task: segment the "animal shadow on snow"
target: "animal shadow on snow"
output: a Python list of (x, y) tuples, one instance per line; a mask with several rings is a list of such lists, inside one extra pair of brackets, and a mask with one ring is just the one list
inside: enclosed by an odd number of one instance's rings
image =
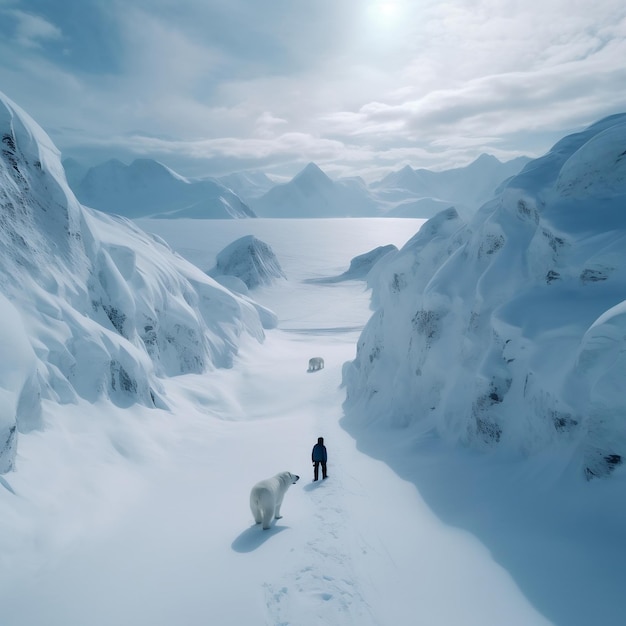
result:
[(231, 547), (234, 551), (241, 553), (246, 553), (254, 551), (269, 539), (279, 533), (290, 528), (287, 526), (277, 526), (274, 519), (270, 528), (264, 532), (259, 524), (255, 524), (244, 531), (232, 542)]

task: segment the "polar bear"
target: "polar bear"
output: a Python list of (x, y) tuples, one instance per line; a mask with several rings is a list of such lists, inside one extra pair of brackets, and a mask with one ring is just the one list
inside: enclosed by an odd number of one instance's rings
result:
[(309, 360), (309, 367), (308, 371), (313, 371), (321, 369), (324, 367), (324, 362), (323, 358), (319, 357), (314, 357)]
[(264, 530), (269, 529), (272, 518), (281, 519), (280, 510), (284, 495), (291, 484), (295, 484), (299, 480), (299, 476), (286, 471), (274, 475), (276, 476), (258, 482), (252, 489), (250, 495), (250, 507), (256, 524), (261, 523)]

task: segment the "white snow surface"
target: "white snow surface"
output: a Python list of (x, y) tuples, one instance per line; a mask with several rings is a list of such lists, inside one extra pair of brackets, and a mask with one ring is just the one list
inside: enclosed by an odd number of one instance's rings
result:
[[(260, 288), (255, 296), (279, 315), (279, 328), (268, 332), (264, 344), (246, 339), (231, 368), (163, 380), (170, 410), (150, 410), (138, 404), (126, 409), (82, 400), (73, 405), (44, 402), (44, 430), (22, 436), (15, 471), (5, 475), (0, 484), (0, 603), (3, 626), (163, 626), (172, 624), (237, 626), (404, 625), (422, 623), (434, 626), (587, 626), (594, 623), (620, 623), (626, 613), (626, 570), (619, 556), (625, 548), (626, 477), (619, 467), (608, 480), (590, 481), (553, 473), (551, 459), (517, 462), (447, 447), (430, 434), (366, 427), (351, 419), (349, 426), (358, 443), (344, 428), (342, 368), (355, 357), (355, 344), (370, 315), (370, 294), (362, 280), (323, 285), (309, 280), (339, 274), (358, 254), (388, 242), (401, 247), (421, 225), (418, 220), (218, 220), (218, 222), (140, 220), (143, 230), (157, 233), (198, 266), (210, 265), (225, 244), (250, 232), (273, 247), (290, 279)], [(267, 532), (254, 525), (248, 502), (250, 488), (258, 481), (288, 469), (303, 478), (286, 493), (281, 518)], [(312, 484), (311, 447), (323, 435), (329, 451), (329, 479)], [(319, 372), (307, 373), (308, 358), (323, 355), (327, 366)], [(327, 243), (320, 255), (319, 240)]]

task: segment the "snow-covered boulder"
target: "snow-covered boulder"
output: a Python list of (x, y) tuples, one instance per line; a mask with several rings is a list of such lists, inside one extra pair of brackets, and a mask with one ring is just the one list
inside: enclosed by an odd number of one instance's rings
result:
[(233, 276), (239, 279), (250, 289), (263, 285), (269, 285), (277, 279), (285, 279), (286, 277), (273, 251), (270, 246), (252, 235), (248, 235), (238, 239), (230, 244), (217, 255), (215, 267), (209, 271), (209, 275), (217, 278), (221, 276)]
[(624, 295), (626, 291), (626, 155), (626, 114), (602, 120), (582, 132), (562, 139), (546, 156), (531, 162), (466, 224), (451, 210), (429, 220), (416, 236), (381, 268), (373, 285), (373, 301), (377, 308), (358, 341), (357, 358), (345, 366), (344, 379), (347, 389), (346, 411), (352, 419), (423, 430), (433, 429), (446, 440), (519, 457), (557, 446), (564, 461), (588, 476), (604, 475), (626, 458), (626, 401), (622, 381), (626, 380)]
[(17, 433), (37, 427), (41, 422), (41, 399), (64, 403), (80, 399), (110, 401), (123, 407), (138, 402), (150, 407), (166, 405), (161, 377), (231, 365), (243, 333), (263, 341), (263, 329), (257, 308), (248, 298), (239, 298), (179, 256), (164, 243), (144, 233), (125, 218), (113, 217), (82, 207), (68, 187), (58, 152), (47, 135), (24, 111), (0, 93), (0, 308), (3, 320), (0, 342), (4, 362), (0, 370), (0, 471), (5, 471), (13, 465)]

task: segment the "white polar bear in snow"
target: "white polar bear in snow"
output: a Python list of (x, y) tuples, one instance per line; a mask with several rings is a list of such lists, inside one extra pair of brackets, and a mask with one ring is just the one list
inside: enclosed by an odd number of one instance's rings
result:
[(269, 529), (272, 518), (281, 519), (280, 510), (284, 495), (291, 484), (295, 484), (299, 480), (299, 476), (286, 471), (274, 475), (276, 476), (258, 482), (252, 489), (250, 495), (250, 507), (256, 524), (261, 523), (264, 530)]
[(323, 358), (319, 357), (314, 357), (309, 360), (309, 370), (307, 371), (313, 371), (321, 369), (324, 367), (324, 362)]

